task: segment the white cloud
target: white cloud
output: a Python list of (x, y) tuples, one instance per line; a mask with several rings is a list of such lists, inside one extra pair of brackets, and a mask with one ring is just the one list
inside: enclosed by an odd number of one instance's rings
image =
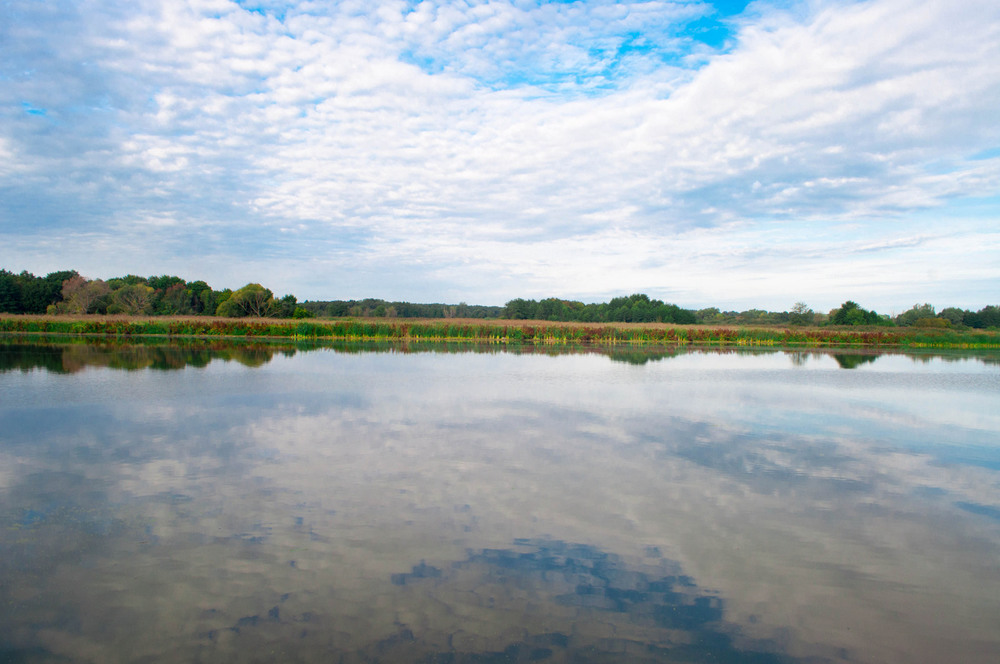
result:
[[(1000, 90), (1000, 7), (991, 2), (823, 2), (781, 11), (760, 3), (740, 19), (731, 49), (711, 54), (684, 34), (684, 23), (710, 11), (705, 5), (660, 3), (405, 3), (302, 5), (264, 15), (228, 2), (146, 3), (115, 9), (95, 0), (64, 15), (33, 3), (12, 3), (2, 36), (14, 55), (3, 68), (5, 129), (0, 129), (0, 188), (19, 192), (0, 212), (14, 254), (0, 251), (6, 265), (47, 231), (127, 233), (133, 220), (151, 216), (189, 219), (188, 231), (204, 243), (225, 226), (243, 241), (210, 251), (231, 257), (218, 276), (244, 281), (239, 265), (278, 256), (322, 263), (347, 242), (364, 269), (406, 274), (408, 287), (376, 279), (366, 294), (438, 300), (441, 288), (474, 302), (536, 293), (565, 294), (660, 288), (685, 293), (707, 305), (732, 289), (734, 273), (781, 290), (780, 277), (720, 261), (704, 264), (693, 260), (737, 229), (742, 254), (777, 257), (774, 235), (816, 248), (844, 222), (855, 221), (861, 245), (891, 240), (918, 212), (1000, 192), (1000, 158), (970, 160), (973, 155), (1000, 145), (1000, 128), (993, 119)], [(483, 271), (503, 272), (505, 290), (463, 290), (453, 283), (477, 282), (476, 269), (463, 261), (470, 253)], [(181, 259), (162, 248), (192, 241), (147, 245), (164, 272)], [(829, 288), (866, 288), (842, 262)], [(31, 200), (45, 199), (36, 230), (20, 221)], [(866, 283), (895, 278), (907, 248), (899, 254)], [(278, 290), (294, 290), (308, 278), (292, 270)], [(646, 267), (669, 263), (691, 278)], [(978, 269), (996, 272), (997, 260), (983, 256)], [(349, 295), (325, 290), (300, 294), (313, 298)], [(343, 263), (328, 266), (330, 280), (343, 276)], [(120, 271), (110, 254), (101, 273)], [(995, 206), (980, 224), (996, 222)], [(22, 104), (47, 111), (32, 116)]]

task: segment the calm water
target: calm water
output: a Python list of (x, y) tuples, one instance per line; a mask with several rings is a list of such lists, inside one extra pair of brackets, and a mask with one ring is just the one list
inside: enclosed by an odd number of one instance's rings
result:
[(0, 343), (0, 662), (878, 662), (1000, 662), (1000, 366), (994, 357), (692, 352), (647, 356), (638, 353), (372, 352), (295, 348), (32, 346)]

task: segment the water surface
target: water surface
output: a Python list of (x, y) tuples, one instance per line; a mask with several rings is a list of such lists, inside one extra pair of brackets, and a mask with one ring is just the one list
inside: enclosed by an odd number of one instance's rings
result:
[(435, 352), (221, 345), (113, 346), (0, 344), (0, 661), (35, 662), (945, 662), (997, 662), (1000, 651), (1000, 366), (990, 357), (666, 350), (656, 353)]

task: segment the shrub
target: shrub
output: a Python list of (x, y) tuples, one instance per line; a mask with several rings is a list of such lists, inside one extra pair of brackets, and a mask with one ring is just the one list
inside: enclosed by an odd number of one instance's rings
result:
[(915, 327), (930, 328), (947, 328), (951, 327), (951, 321), (947, 319), (938, 317), (924, 317), (916, 320), (913, 324)]

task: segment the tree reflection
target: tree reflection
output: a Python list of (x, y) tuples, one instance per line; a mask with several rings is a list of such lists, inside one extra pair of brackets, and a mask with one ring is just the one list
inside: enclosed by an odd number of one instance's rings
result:
[(214, 360), (234, 361), (248, 367), (259, 367), (269, 362), (275, 353), (294, 354), (297, 348), (271, 345), (226, 342), (194, 344), (147, 344), (35, 342), (31, 343), (0, 343), (0, 372), (42, 370), (54, 373), (67, 374), (77, 373), (91, 366), (130, 371), (145, 369), (167, 371), (183, 369), (187, 367), (205, 367)]
[(973, 359), (988, 364), (1000, 363), (1000, 358), (988, 352), (906, 353), (894, 352), (781, 349), (756, 349), (725, 347), (707, 347), (540, 344), (502, 345), (478, 342), (375, 341), (285, 340), (278, 341), (217, 339), (213, 340), (196, 339), (148, 338), (139, 343), (120, 340), (10, 336), (0, 338), (0, 372), (41, 370), (56, 373), (75, 373), (91, 366), (123, 370), (176, 370), (191, 367), (202, 368), (214, 361), (233, 362), (252, 368), (264, 366), (278, 354), (287, 357), (321, 348), (347, 354), (394, 353), (409, 354), (420, 353), (453, 354), (465, 353), (561, 356), (568, 355), (601, 355), (614, 362), (640, 366), (693, 353), (698, 354), (756, 356), (786, 353), (794, 366), (803, 367), (811, 359), (832, 356), (840, 368), (851, 369), (873, 362), (883, 355), (906, 355), (916, 361), (929, 361), (936, 358), (952, 361)]
[(879, 355), (875, 354), (849, 353), (835, 353), (832, 355), (842, 369), (853, 369), (866, 364), (871, 363), (878, 359)]

